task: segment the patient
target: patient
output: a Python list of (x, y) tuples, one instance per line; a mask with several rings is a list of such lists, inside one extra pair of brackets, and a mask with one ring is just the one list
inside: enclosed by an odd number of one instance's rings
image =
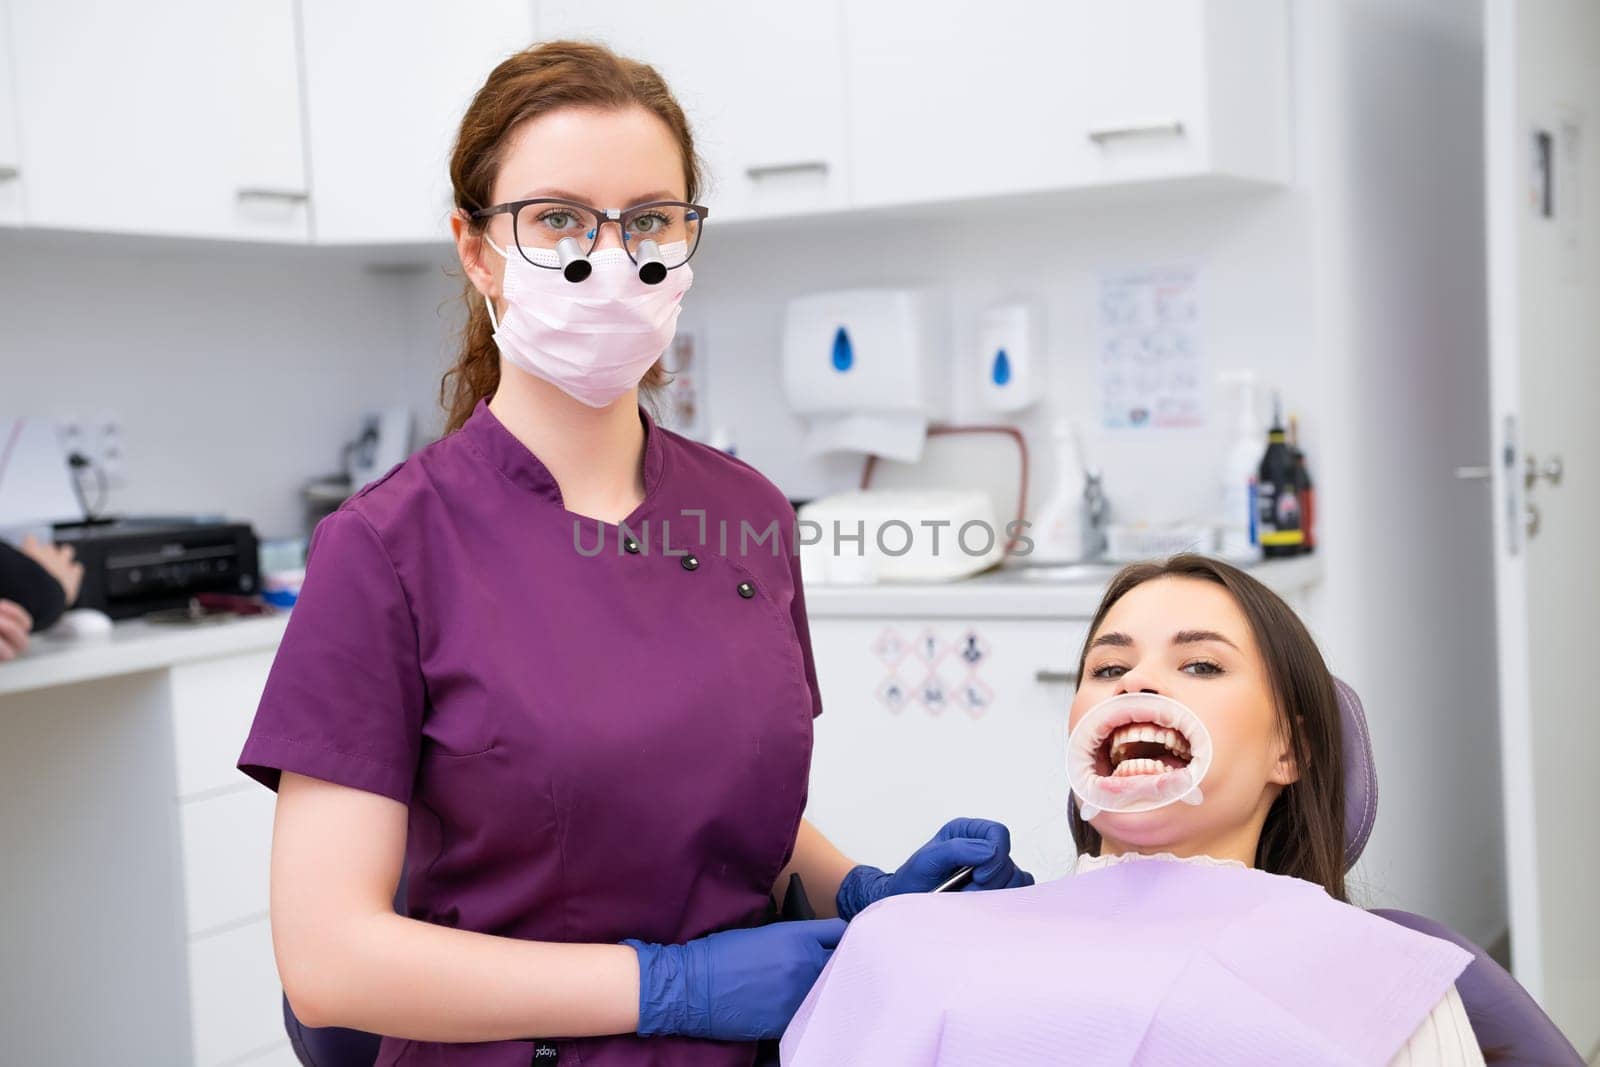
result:
[(1079, 760), (1069, 818), (1080, 855), (1073, 877), (999, 893), (890, 897), (859, 915), (782, 1040), (783, 1063), (799, 1066), (857, 1064), (1475, 1064), (1484, 1062), (1453, 984), (1471, 957), (1454, 945), (1403, 928), (1348, 904), (1344, 884), (1344, 811), (1339, 709), (1331, 675), (1304, 626), (1278, 597), (1236, 568), (1195, 555), (1125, 568), (1110, 585), (1090, 629), (1069, 722)]

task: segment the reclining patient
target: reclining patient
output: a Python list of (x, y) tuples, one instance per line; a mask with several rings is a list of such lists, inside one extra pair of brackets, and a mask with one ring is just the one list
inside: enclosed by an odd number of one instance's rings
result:
[(1464, 950), (1359, 910), (1346, 901), (1340, 716), (1333, 680), (1307, 631), (1288, 607), (1257, 581), (1227, 565), (1192, 555), (1127, 568), (1113, 580), (1092, 623), (1069, 720), (1070, 823), (1080, 854), (1074, 875), (1052, 883), (1002, 892), (891, 897), (859, 915), (781, 1041), (785, 1065), (1269, 1064), (1475, 1064), (1484, 1062), (1453, 983), (1471, 958)]

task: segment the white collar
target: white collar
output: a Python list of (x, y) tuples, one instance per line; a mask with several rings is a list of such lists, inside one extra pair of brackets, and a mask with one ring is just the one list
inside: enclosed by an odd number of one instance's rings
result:
[(1137, 860), (1163, 860), (1198, 864), (1208, 866), (1248, 869), (1247, 865), (1235, 859), (1221, 859), (1204, 855), (1188, 857), (1179, 857), (1169, 852), (1162, 852), (1148, 855), (1130, 852), (1119, 855), (1092, 856), (1086, 853), (1078, 856), (1074, 868), (1074, 874), (1080, 874), (1089, 871), (1102, 869), (1119, 863)]

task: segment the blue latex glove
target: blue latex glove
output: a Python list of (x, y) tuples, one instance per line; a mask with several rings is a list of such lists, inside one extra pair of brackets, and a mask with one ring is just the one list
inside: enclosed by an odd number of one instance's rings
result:
[(674, 1035), (730, 1041), (745, 1041), (780, 1037), (844, 934), (845, 922), (838, 919), (776, 923), (756, 928), (725, 931), (679, 945), (656, 945), (633, 940), (622, 942), (637, 950), (640, 969), (640, 1001), (638, 1033), (643, 1036)]
[(965, 866), (975, 866), (974, 878), (961, 891), (975, 891), (1023, 887), (1035, 884), (1032, 876), (1016, 867), (1011, 859), (1009, 830), (1000, 823), (978, 819), (955, 819), (945, 825), (928, 844), (922, 847), (892, 874), (866, 865), (856, 867), (844, 877), (835, 900), (839, 916), (848, 920), (877, 900), (896, 894), (932, 891)]

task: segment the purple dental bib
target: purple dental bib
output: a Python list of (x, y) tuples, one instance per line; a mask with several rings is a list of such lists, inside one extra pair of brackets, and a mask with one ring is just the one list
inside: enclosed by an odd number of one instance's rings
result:
[(1385, 1064), (1400, 1050), (1471, 960), (1466, 951), (1333, 900), (1309, 882), (1246, 869), (1143, 857), (1034, 887), (999, 892), (889, 897), (859, 915), (782, 1039), (785, 1065), (930, 1065), (1137, 1064), (1142, 1065)]

